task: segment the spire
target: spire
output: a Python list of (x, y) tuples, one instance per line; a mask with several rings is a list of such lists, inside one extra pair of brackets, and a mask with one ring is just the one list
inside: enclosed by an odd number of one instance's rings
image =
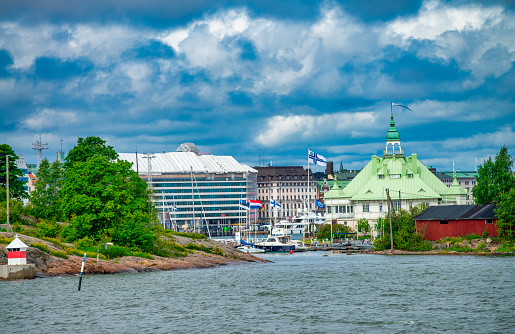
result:
[[(395, 126), (395, 122), (393, 117), (393, 113), (391, 113), (391, 115), (390, 126), (386, 135), (386, 148), (384, 152), (385, 157), (386, 156), (390, 156), (394, 155), (399, 156), (403, 156), (403, 152), (401, 148), (400, 140), (400, 136)], [(398, 145), (398, 149), (396, 149), (396, 145)]]

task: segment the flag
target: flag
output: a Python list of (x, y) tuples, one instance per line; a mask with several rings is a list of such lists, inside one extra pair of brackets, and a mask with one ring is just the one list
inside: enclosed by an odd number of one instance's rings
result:
[(246, 210), (250, 210), (249, 206), (246, 200), (240, 199), (239, 202), (239, 207)]
[(178, 211), (178, 208), (174, 206), (173, 206), (169, 209), (172, 211)]
[(221, 214), (222, 217), (225, 217), (225, 214)]
[(308, 161), (316, 165), (326, 166), (326, 158), (313, 152), (309, 150), (308, 151)]
[(324, 204), (316, 199), (315, 200), (315, 205), (320, 208), (324, 208), (325, 206)]
[(399, 106), (407, 109), (411, 111), (413, 111), (411, 109), (406, 106), (398, 104), (392, 102), (392, 104), (391, 102), (392, 106)]
[(263, 203), (258, 200), (247, 200), (247, 203), (250, 209), (262, 209), (263, 207)]
[(263, 203), (258, 200), (247, 200), (247, 202), (249, 206), (250, 209), (263, 209)]
[(273, 208), (277, 208), (281, 209), (281, 205), (272, 199), (271, 198), (270, 204)]

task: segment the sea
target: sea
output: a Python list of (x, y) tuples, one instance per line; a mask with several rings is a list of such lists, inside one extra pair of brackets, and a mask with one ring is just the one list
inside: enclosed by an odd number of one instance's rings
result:
[(2, 333), (459, 333), (515, 333), (515, 257), (459, 256), (382, 255), (358, 254), (350, 255), (327, 252), (306, 252), (289, 254), (264, 254), (259, 256), (271, 262), (220, 266), (215, 268), (107, 275), (87, 275), (83, 277), (81, 291), (78, 291), (79, 276), (13, 281), (0, 281), (0, 327)]

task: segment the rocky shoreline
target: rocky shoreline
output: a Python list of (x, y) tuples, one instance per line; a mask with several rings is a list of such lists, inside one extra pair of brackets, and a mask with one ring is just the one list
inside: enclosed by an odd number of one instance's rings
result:
[[(200, 240), (194, 241), (188, 238), (176, 237), (176, 241), (183, 243), (193, 242), (208, 247), (217, 247), (223, 250), (224, 256), (208, 253), (201, 251), (196, 251), (184, 257), (170, 258), (155, 256), (151, 259), (129, 256), (108, 260), (100, 259), (97, 264), (97, 258), (86, 258), (84, 274), (108, 274), (127, 273), (150, 272), (170, 270), (210, 268), (223, 265), (259, 262), (266, 262), (266, 260), (243, 253), (228, 245), (213, 240)], [(27, 263), (32, 263), (36, 265), (36, 277), (72, 276), (79, 274), (83, 258), (75, 255), (69, 255), (67, 259), (53, 256), (37, 248), (30, 247), (31, 243), (36, 242), (45, 244), (50, 248), (56, 249), (55, 245), (45, 240), (19, 234), (20, 239), (29, 246), (27, 253)], [(0, 244), (0, 264), (7, 264), (7, 253), (5, 244)], [(1, 231), (0, 236), (5, 237), (12, 237), (11, 233)]]

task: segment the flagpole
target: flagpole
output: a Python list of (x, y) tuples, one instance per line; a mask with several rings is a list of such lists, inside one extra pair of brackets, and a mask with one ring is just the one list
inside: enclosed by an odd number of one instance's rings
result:
[(308, 147), (308, 171), (307, 169), (308, 175), (307, 193), (307, 197), (306, 200), (307, 206), (306, 210), (308, 213), (309, 209), (309, 205), (310, 187), (310, 179), (309, 166), (310, 168), (309, 161), (309, 155), (310, 151)]

